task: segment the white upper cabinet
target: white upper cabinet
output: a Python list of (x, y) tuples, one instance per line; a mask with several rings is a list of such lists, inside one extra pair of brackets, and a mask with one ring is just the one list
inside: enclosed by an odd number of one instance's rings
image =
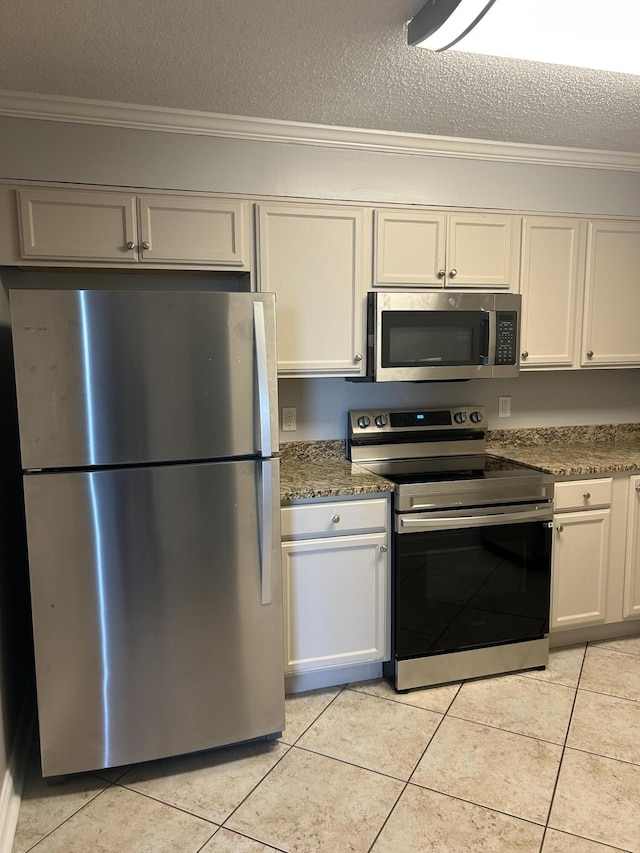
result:
[(580, 330), (586, 237), (585, 223), (579, 219), (559, 217), (525, 216), (523, 220), (521, 274), (520, 279), (522, 299), (521, 348), (521, 367), (569, 368), (579, 363), (577, 336)]
[(588, 227), (587, 262), (583, 343), (580, 364), (588, 366), (640, 365), (640, 336), (639, 329), (640, 307), (640, 223), (609, 220), (592, 220)]
[(21, 255), (26, 260), (41, 261), (45, 260), (126, 263), (137, 261), (136, 242), (136, 197), (132, 194), (94, 192), (79, 190), (29, 190), (17, 190), (20, 231)]
[(144, 264), (159, 267), (178, 265), (182, 268), (215, 268), (245, 271), (250, 269), (250, 221), (247, 202), (199, 196), (161, 194), (138, 195), (103, 191), (46, 189), (17, 190), (21, 259), (24, 263), (96, 266), (131, 265)]
[(431, 287), (518, 290), (518, 277), (520, 234), (520, 216), (488, 213), (451, 213), (424, 211), (375, 210), (375, 258), (374, 285), (384, 287)]
[(248, 249), (246, 236), (248, 212), (246, 202), (201, 197), (149, 195), (138, 197), (140, 247), (140, 261), (177, 264), (222, 265), (232, 268), (248, 268)]
[(403, 211), (387, 211), (375, 210), (375, 284), (383, 286), (414, 287), (422, 287), (427, 286), (442, 287), (445, 261), (445, 240), (446, 218), (444, 214), (414, 213)]
[(276, 293), (278, 348), (278, 371), (281, 376), (361, 376), (365, 370), (364, 329), (364, 307), (365, 275), (369, 273), (362, 253), (366, 211), (358, 208), (318, 205), (282, 204), (258, 205), (258, 233), (259, 289)]

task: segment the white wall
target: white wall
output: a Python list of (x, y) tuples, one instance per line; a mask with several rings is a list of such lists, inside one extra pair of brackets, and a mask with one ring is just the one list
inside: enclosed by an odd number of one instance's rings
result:
[[(490, 429), (543, 426), (640, 422), (640, 370), (594, 370), (530, 373), (522, 372), (518, 378), (509, 380), (475, 380), (467, 382), (419, 383), (353, 383), (338, 379), (281, 380), (279, 384), (279, 406), (294, 406), (297, 410), (297, 430), (290, 432), (281, 432), (280, 441), (303, 440), (340, 439), (345, 437), (347, 410), (364, 408), (411, 408), (474, 404), (486, 406)], [(501, 394), (511, 396), (512, 417), (498, 418), (498, 398)]]
[(89, 183), (109, 185), (353, 200), (368, 202), (392, 202), (619, 215), (640, 215), (640, 172), (464, 159), (285, 143), (233, 139), (4, 117), (0, 117), (0, 178)]

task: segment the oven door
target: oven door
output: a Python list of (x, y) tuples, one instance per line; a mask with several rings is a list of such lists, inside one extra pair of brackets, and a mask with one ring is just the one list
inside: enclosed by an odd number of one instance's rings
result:
[(550, 603), (552, 518), (551, 504), (521, 504), (487, 508), (438, 511), (431, 513), (397, 514), (394, 541), (394, 565), (393, 646), (395, 660), (468, 650), (541, 638), (548, 634)]

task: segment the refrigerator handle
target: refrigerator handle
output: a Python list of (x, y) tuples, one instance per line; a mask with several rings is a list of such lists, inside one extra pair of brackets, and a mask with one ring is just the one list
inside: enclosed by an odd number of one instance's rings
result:
[(271, 456), (271, 406), (268, 370), (268, 360), (264, 308), (264, 304), (256, 300), (253, 304), (256, 359), (260, 445), (259, 450), (263, 456)]
[(262, 493), (261, 522), (261, 605), (267, 605), (271, 603), (272, 575), (273, 532), (273, 468), (274, 462), (270, 460), (263, 460), (261, 464), (261, 489)]

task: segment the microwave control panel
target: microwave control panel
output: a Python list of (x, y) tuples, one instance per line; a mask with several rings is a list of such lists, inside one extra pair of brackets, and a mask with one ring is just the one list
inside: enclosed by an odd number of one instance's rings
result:
[(496, 342), (495, 365), (515, 365), (517, 362), (517, 312), (509, 311), (496, 311)]

